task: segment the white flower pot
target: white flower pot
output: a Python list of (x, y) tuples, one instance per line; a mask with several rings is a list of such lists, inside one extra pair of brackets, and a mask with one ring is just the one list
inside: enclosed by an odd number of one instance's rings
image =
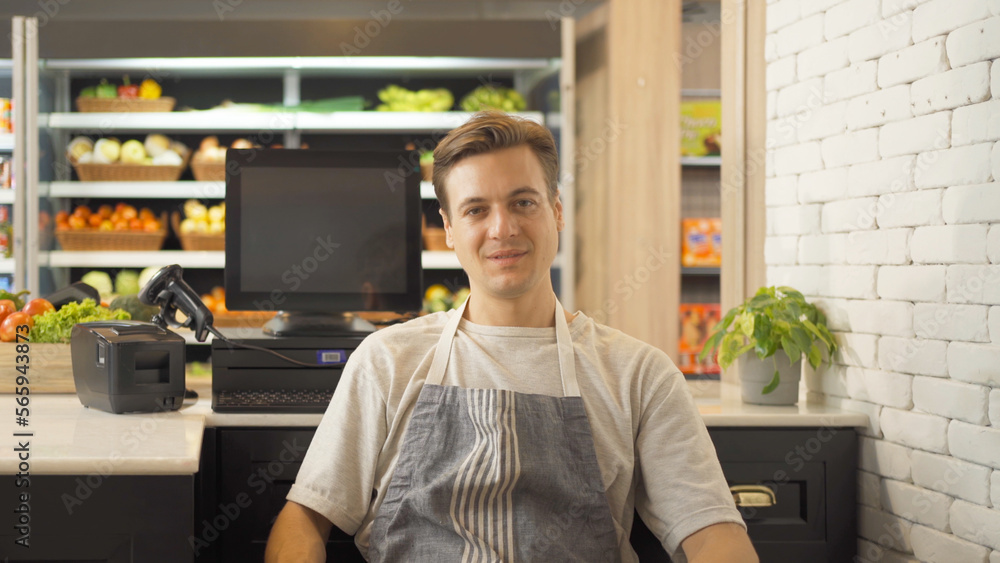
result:
[[(741, 382), (741, 392), (743, 401), (747, 403), (775, 405), (794, 405), (798, 400), (802, 366), (801, 356), (796, 362), (791, 363), (783, 350), (779, 349), (773, 356), (760, 361), (753, 351), (743, 354), (738, 358)], [(779, 373), (780, 384), (770, 393), (763, 395), (762, 390), (772, 381), (776, 362)]]

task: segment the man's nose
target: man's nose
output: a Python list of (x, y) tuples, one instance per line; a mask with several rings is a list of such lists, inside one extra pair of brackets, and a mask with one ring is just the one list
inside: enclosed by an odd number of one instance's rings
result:
[(501, 208), (495, 211), (490, 218), (489, 237), (496, 239), (511, 238), (517, 234), (518, 228), (516, 217), (506, 209)]

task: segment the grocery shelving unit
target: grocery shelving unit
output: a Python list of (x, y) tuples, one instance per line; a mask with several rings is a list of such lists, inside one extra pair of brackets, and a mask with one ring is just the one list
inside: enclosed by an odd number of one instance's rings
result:
[[(525, 95), (555, 75), (565, 106), (572, 103), (573, 69), (564, 67), (560, 56), (510, 58), (487, 56), (378, 56), (356, 57), (304, 56), (197, 56), (114, 58), (93, 56), (84, 58), (48, 57), (44, 52), (37, 62), (38, 71), (51, 90), (51, 105), (36, 113), (37, 129), (50, 137), (43, 150), (50, 150), (56, 160), (48, 177), (29, 186), (34, 197), (52, 202), (54, 208), (67, 208), (71, 199), (146, 200), (177, 200), (178, 209), (185, 199), (219, 200), (225, 197), (225, 182), (199, 182), (185, 179), (175, 182), (77, 182), (63, 154), (68, 140), (77, 135), (126, 137), (160, 133), (173, 137), (177, 135), (253, 135), (265, 132), (288, 148), (298, 148), (306, 134), (311, 142), (318, 136), (406, 135), (435, 141), (471, 116), (468, 112), (425, 113), (350, 111), (322, 114), (305, 112), (177, 111), (166, 113), (79, 113), (72, 110), (74, 92), (79, 89), (80, 80), (131, 74), (134, 80), (149, 73), (155, 78), (166, 76), (175, 83), (255, 79), (272, 87), (280, 83), (281, 102), (288, 107), (296, 105), (317, 79), (383, 79), (385, 84), (398, 83), (401, 76), (432, 80), (440, 78), (470, 80), (501, 79)], [(45, 245), (43, 233), (35, 232), (35, 268), (49, 270), (58, 284), (69, 283), (67, 268), (138, 268), (176, 263), (187, 269), (223, 269), (225, 253), (166, 250), (151, 252), (89, 252), (56, 250)], [(559, 138), (564, 167), (572, 167), (572, 128), (558, 111), (528, 111), (519, 115), (551, 127)], [(573, 286), (573, 236), (561, 239), (560, 253), (554, 266), (557, 290), (567, 307), (572, 307)], [(423, 269), (455, 271), (452, 280), (464, 276), (454, 252), (423, 252)], [(572, 181), (562, 181), (563, 209), (573, 209)], [(420, 190), (423, 200), (435, 200), (432, 184), (423, 181)], [(571, 39), (561, 41), (562, 48), (573, 48), (571, 22), (560, 32)], [(29, 288), (37, 292), (39, 275), (28, 275)], [(573, 232), (572, 213), (567, 216), (567, 233)], [(171, 95), (171, 82), (164, 81), (165, 95)], [(177, 95), (179, 108), (185, 105), (184, 97)], [(425, 211), (435, 203), (425, 201)], [(457, 100), (465, 92), (454, 91)]]
[[(13, 98), (13, 59), (0, 59), (0, 97)], [(0, 133), (0, 156), (13, 158), (16, 144), (14, 133)], [(0, 275), (14, 275), (16, 268), (16, 260), (12, 258), (7, 258), (0, 254)], [(9, 205), (13, 207), (15, 203), (15, 193), (13, 189), (0, 189), (0, 205)], [(9, 240), (8, 244), (13, 245), (15, 240)], [(12, 212), (11, 221), (16, 220)]]

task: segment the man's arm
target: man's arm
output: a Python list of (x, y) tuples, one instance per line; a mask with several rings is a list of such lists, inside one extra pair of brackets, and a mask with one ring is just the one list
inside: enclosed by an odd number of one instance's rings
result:
[(309, 508), (292, 501), (288, 501), (277, 518), (269, 536), (265, 554), (265, 563), (317, 562), (321, 563), (326, 560), (325, 544), (333, 525), (327, 518)]
[(690, 535), (680, 543), (689, 562), (690, 563), (759, 563), (758, 558), (746, 532), (739, 524), (724, 522), (705, 527)]

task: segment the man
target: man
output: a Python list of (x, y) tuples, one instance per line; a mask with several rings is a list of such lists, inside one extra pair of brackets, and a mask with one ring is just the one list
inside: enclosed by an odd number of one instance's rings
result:
[(429, 315), (373, 334), (353, 353), (268, 542), (267, 561), (324, 561), (324, 543), (333, 525), (354, 536), (357, 546), (371, 561), (637, 561), (628, 539), (635, 508), (677, 562), (757, 561), (705, 428), (679, 371), (664, 353), (580, 314), (565, 313), (554, 294), (549, 273), (564, 223), (557, 185), (558, 155), (551, 134), (539, 124), (494, 112), (483, 112), (447, 136), (435, 150), (434, 183), (447, 236), (470, 280), (471, 295), (460, 310)]

